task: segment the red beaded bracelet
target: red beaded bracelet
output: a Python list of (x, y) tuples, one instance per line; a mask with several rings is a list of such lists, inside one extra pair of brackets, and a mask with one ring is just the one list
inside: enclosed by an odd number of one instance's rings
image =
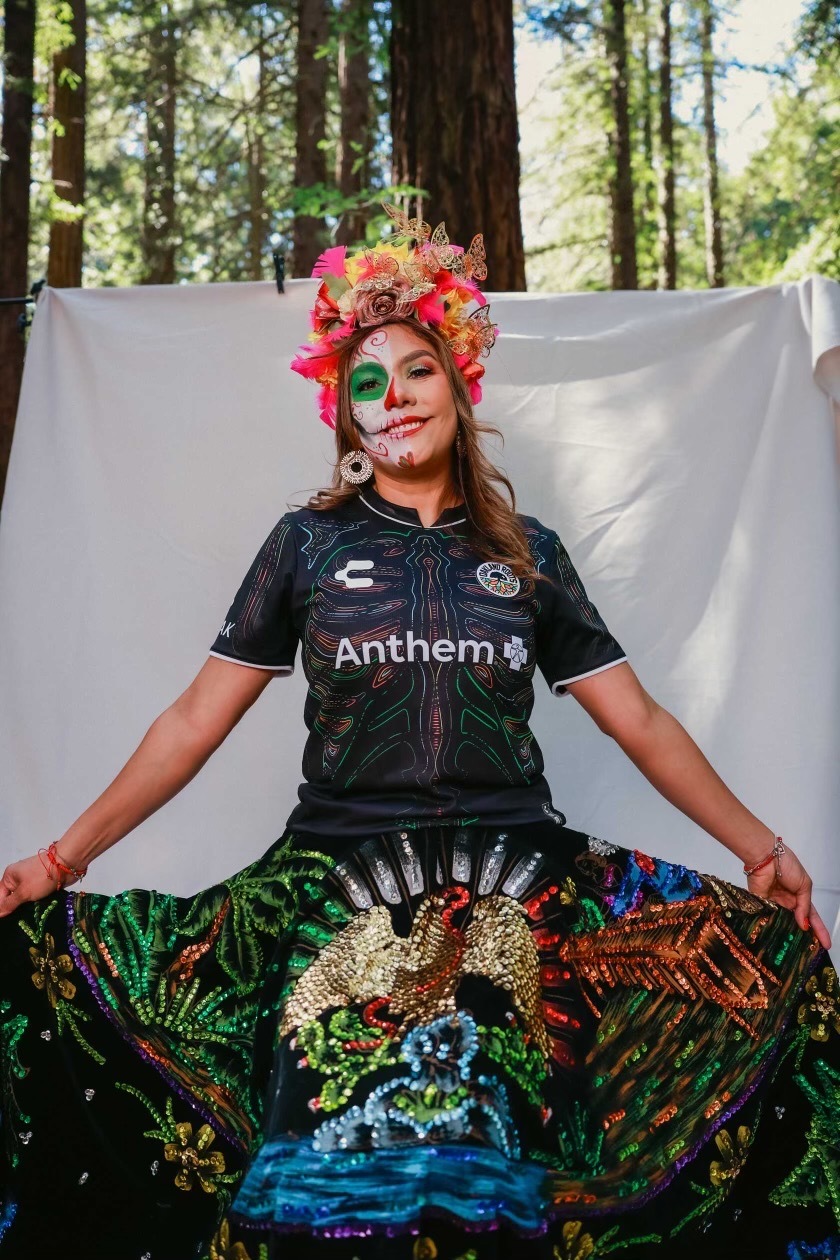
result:
[(781, 871), (778, 859), (787, 851), (782, 841), (782, 837), (777, 835), (773, 848), (768, 856), (752, 867), (743, 867), (744, 872), (748, 875), (754, 874), (768, 864), (775, 858), (777, 859), (777, 876), (781, 878)]
[(87, 874), (88, 866), (78, 869), (63, 862), (57, 852), (57, 842), (53, 842), (47, 849), (38, 849), (38, 856), (48, 876), (56, 879), (58, 890), (65, 886), (66, 878), (81, 880)]

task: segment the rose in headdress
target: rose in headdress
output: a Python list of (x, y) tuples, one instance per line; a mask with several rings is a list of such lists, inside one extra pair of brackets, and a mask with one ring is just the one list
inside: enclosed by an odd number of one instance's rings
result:
[(364, 283), (357, 286), (354, 292), (353, 311), (359, 327), (375, 326), (387, 321), (408, 319), (413, 313), (416, 296), (409, 281), (401, 275), (396, 275), (391, 278), (387, 288), (367, 287)]

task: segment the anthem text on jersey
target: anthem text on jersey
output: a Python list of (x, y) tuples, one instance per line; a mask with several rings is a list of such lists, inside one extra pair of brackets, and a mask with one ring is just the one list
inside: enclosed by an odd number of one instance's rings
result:
[(460, 639), (456, 642), (448, 639), (441, 639), (430, 642), (408, 631), (405, 639), (394, 634), (384, 640), (365, 640), (355, 647), (350, 639), (345, 637), (340, 640), (335, 659), (336, 669), (349, 662), (357, 666), (370, 664), (374, 661), (384, 663), (387, 659), (398, 664), (419, 660), (428, 662), (430, 658), (443, 662), (456, 660), (463, 663), (469, 655), (473, 662), (485, 661), (491, 665), (494, 660), (494, 649), (492, 644), (486, 640)]

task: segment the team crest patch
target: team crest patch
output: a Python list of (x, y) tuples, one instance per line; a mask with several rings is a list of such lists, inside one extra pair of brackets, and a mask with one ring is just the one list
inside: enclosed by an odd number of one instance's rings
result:
[(520, 581), (510, 568), (503, 564), (495, 562), (485, 562), (476, 569), (476, 576), (481, 585), (487, 590), (493, 594), (506, 598), (514, 597), (520, 591)]

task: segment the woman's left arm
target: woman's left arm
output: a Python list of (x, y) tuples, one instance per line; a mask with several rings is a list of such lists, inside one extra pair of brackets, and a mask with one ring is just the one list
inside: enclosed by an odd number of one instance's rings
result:
[[(743, 866), (752, 866), (768, 855), (775, 842), (775, 834), (746, 808), (724, 783), (680, 722), (645, 691), (630, 664), (623, 662), (589, 677), (566, 685), (568, 690), (589, 714), (603, 732), (612, 737), (643, 774), (663, 796), (742, 860)], [(777, 874), (775, 860), (747, 879), (748, 889), (793, 911), (798, 924), (806, 931), (811, 926), (825, 949), (831, 946), (830, 934), (811, 901), (812, 880), (788, 846), (780, 859), (781, 879)]]

